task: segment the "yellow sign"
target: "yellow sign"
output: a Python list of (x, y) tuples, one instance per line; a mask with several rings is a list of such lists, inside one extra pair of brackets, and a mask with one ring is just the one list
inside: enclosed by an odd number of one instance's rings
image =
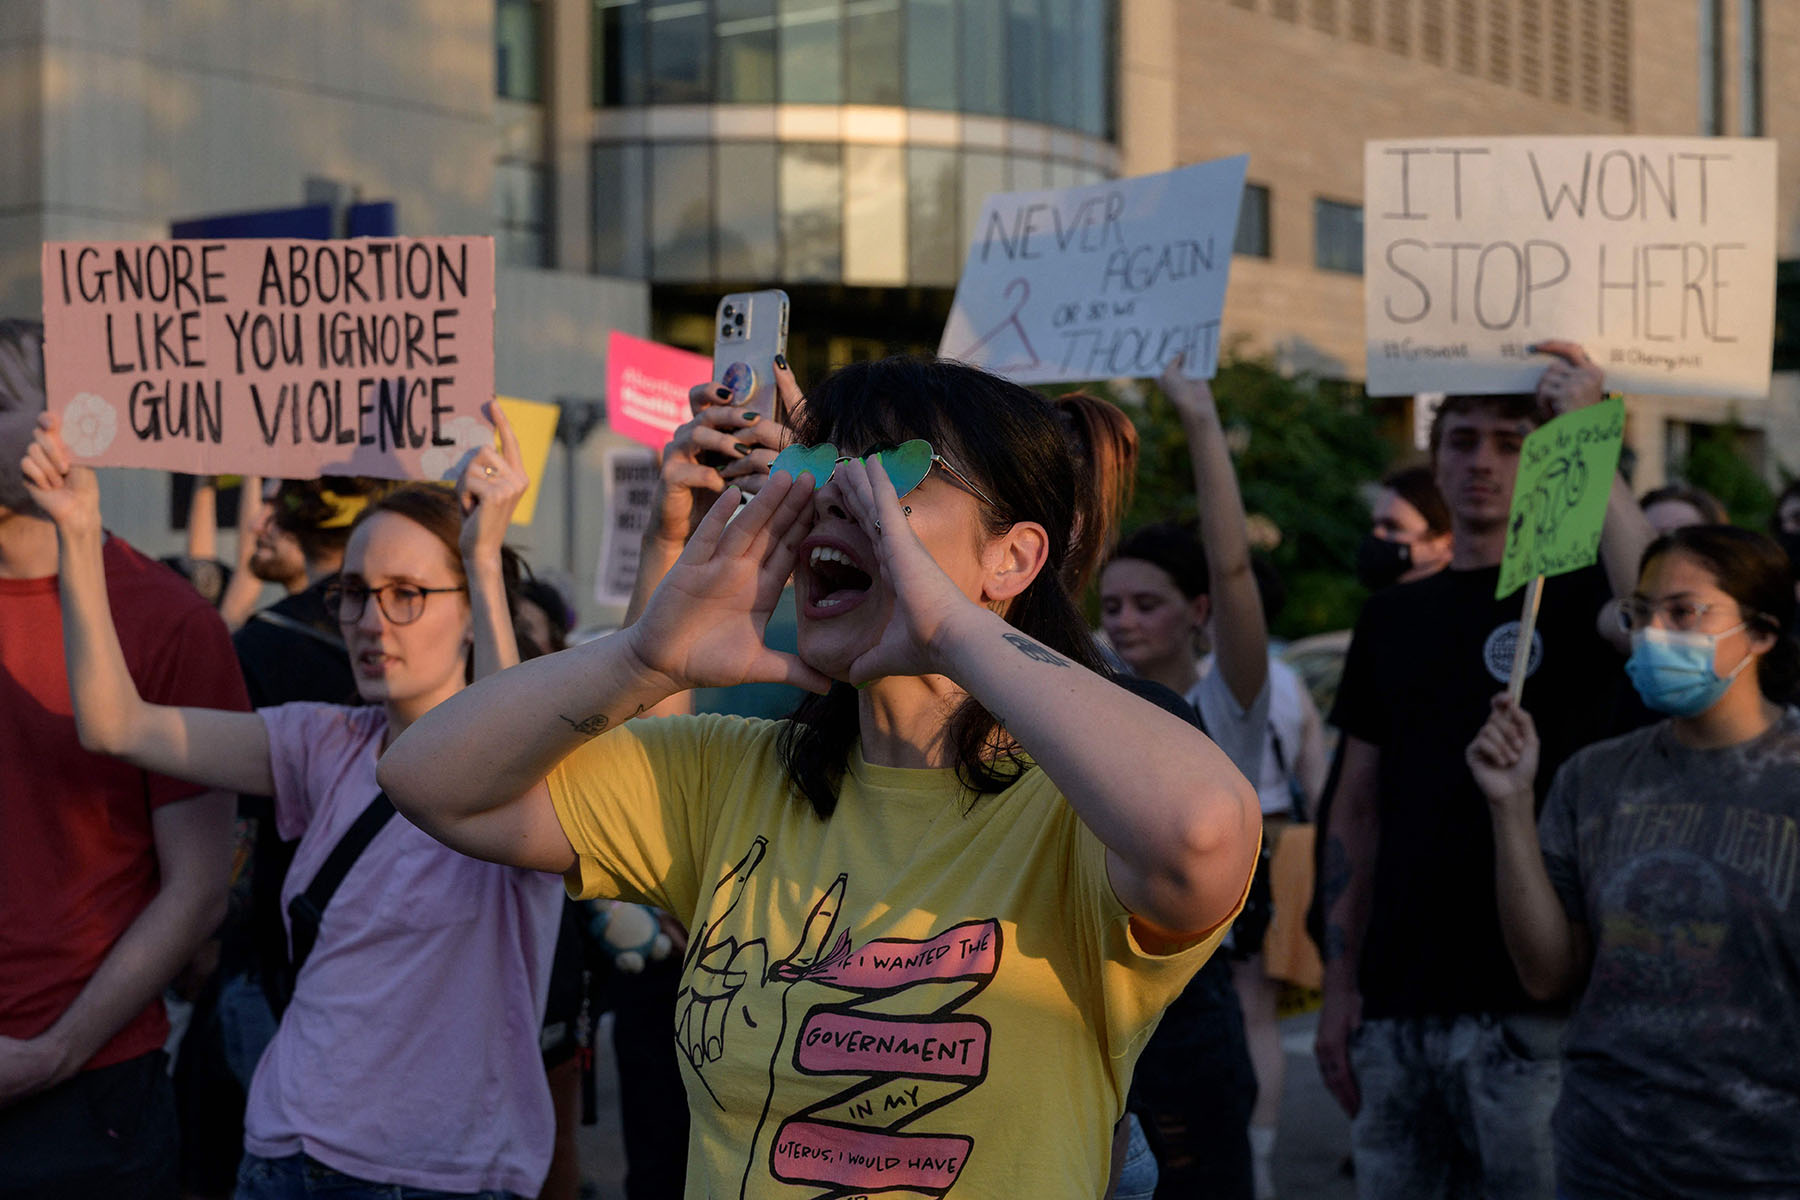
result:
[(560, 406), (509, 397), (495, 397), (511, 423), (518, 438), (523, 463), (530, 482), (513, 515), (512, 524), (527, 525), (532, 523), (560, 413)]

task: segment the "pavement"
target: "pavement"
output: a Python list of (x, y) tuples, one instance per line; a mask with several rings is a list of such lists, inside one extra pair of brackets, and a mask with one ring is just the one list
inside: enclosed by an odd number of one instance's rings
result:
[[(1288, 1018), (1281, 1023), (1282, 1043), (1287, 1055), (1287, 1070), (1274, 1166), (1277, 1195), (1284, 1200), (1353, 1200), (1355, 1183), (1339, 1170), (1349, 1151), (1349, 1121), (1323, 1086), (1311, 1050), (1316, 1026), (1316, 1012)], [(596, 1048), (598, 1125), (580, 1130), (581, 1159), (585, 1184), (583, 1200), (625, 1200), (622, 1138), (620, 1132), (616, 1065), (612, 1055), (610, 1015), (603, 1017)]]

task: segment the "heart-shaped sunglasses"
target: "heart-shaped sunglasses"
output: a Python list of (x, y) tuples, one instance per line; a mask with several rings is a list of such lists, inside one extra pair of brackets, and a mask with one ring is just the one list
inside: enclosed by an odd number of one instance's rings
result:
[[(998, 509), (998, 505), (924, 439), (915, 439), (854, 459), (879, 468), (886, 474), (898, 497), (904, 497), (919, 486), (929, 473), (934, 464), (940, 466), (963, 487), (991, 507)], [(833, 477), (838, 464), (854, 460), (853, 456), (840, 456), (836, 446), (828, 442), (813, 446), (791, 445), (780, 452), (770, 465), (770, 474), (784, 470), (797, 479), (803, 471), (812, 474), (815, 489), (821, 488)]]

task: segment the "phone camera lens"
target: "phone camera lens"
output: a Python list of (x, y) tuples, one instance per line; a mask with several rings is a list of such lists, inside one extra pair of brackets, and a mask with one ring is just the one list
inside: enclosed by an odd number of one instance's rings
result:
[(720, 335), (723, 338), (728, 338), (732, 336), (732, 326), (728, 323), (721, 326)]
[(723, 307), (723, 315), (730, 317), (735, 311), (735, 306), (728, 304)]
[(736, 314), (735, 321), (736, 325), (740, 327), (745, 326), (745, 314), (741, 313)]

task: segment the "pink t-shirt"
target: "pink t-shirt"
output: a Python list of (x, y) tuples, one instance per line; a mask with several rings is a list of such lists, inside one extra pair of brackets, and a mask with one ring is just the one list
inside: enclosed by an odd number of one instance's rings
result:
[[(564, 892), (560, 877), (481, 862), (448, 849), (397, 814), (366, 848), (327, 905), (317, 942), (297, 981), (295, 995), (253, 1077), (245, 1121), (247, 1151), (269, 1159), (303, 1152), (334, 1169), (372, 1181), (457, 1192), (499, 1189), (536, 1195), (552, 1157), (554, 1118), (538, 1041)], [(283, 907), (311, 882), (327, 855), (379, 790), (374, 772), (386, 723), (383, 709), (297, 703), (259, 710), (269, 734), (278, 830), (301, 841), (281, 894)]]

